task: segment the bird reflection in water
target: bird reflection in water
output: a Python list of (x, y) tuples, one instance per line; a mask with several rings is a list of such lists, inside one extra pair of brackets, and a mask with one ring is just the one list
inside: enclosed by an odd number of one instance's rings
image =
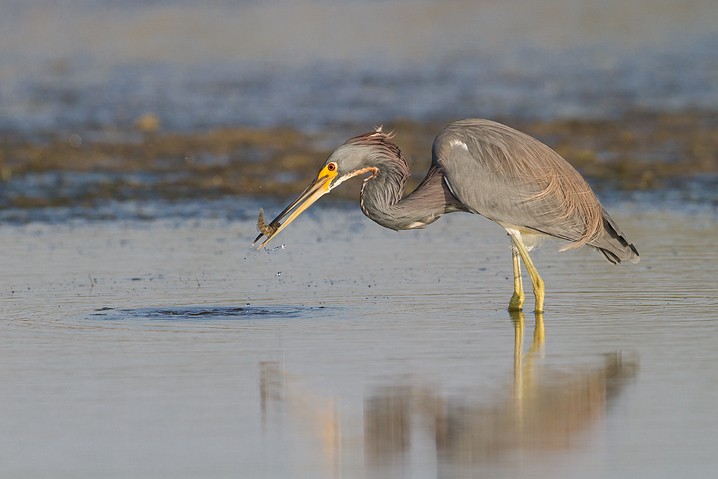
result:
[(623, 359), (620, 353), (605, 354), (597, 366), (564, 369), (547, 366), (543, 360), (545, 335), (542, 314), (537, 314), (531, 345), (524, 353), (525, 320), (521, 311), (511, 315), (515, 333), (512, 387), (497, 399), (467, 395), (450, 396), (433, 386), (419, 384), (415, 381), (397, 381), (393, 384), (376, 387), (364, 398), (362, 418), (344, 417), (338, 414), (335, 400), (313, 395), (287, 380), (278, 362), (261, 363), (261, 392), (263, 416), (271, 413), (270, 403), (282, 404), (293, 415), (300, 418), (304, 432), (320, 439), (329, 477), (339, 477), (345, 468), (363, 466), (368, 472), (399, 474), (411, 465), (411, 459), (430, 450), (435, 457), (438, 475), (454, 475), (455, 469), (495, 463), (525, 451), (563, 451), (580, 444), (581, 436), (602, 418), (610, 402), (637, 373), (637, 361)]
[(436, 423), (436, 438), (437, 452), (444, 462), (458, 464), (472, 464), (500, 459), (504, 455), (527, 450), (564, 450), (580, 443), (580, 434), (586, 431), (603, 416), (609, 403), (637, 371), (637, 362), (623, 359), (620, 352), (605, 354), (601, 363), (596, 367), (573, 368), (569, 370), (548, 367), (543, 363), (544, 329), (542, 314), (537, 314), (532, 344), (527, 352), (523, 353), (524, 319), (521, 313), (512, 314), (515, 330), (513, 393), (510, 398), (490, 405), (472, 404), (472, 398), (454, 398), (442, 401)]

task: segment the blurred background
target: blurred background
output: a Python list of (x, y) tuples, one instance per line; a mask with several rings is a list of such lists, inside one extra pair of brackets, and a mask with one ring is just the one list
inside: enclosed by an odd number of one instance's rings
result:
[(3, 185), (0, 202), (5, 218), (27, 215), (7, 210), (74, 205), (97, 206), (103, 202), (142, 199), (288, 194), (298, 190), (335, 145), (380, 123), (393, 130), (416, 171), (427, 166), (432, 138), (447, 121), (467, 117), (492, 117), (528, 131), (556, 148), (598, 187), (623, 192), (667, 190), (680, 201), (713, 201), (718, 167), (718, 7), (713, 0), (654, 0), (450, 1), (306, 0), (269, 2), (216, 0), (201, 3), (182, 0), (121, 1), (105, 0), (2, 0), (0, 23), (0, 163)]

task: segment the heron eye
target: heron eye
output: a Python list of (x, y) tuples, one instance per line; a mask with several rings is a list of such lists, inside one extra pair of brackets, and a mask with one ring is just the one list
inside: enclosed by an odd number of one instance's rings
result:
[(327, 166), (327, 170), (330, 171), (335, 171), (336, 169), (336, 164), (334, 163), (329, 163)]

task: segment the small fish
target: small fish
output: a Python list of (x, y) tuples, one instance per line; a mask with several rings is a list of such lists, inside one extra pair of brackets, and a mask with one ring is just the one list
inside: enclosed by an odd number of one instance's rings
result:
[(265, 222), (263, 208), (260, 208), (258, 216), (257, 225), (258, 231), (262, 234), (268, 237), (274, 234), (281, 225), (279, 222), (272, 224), (267, 225)]

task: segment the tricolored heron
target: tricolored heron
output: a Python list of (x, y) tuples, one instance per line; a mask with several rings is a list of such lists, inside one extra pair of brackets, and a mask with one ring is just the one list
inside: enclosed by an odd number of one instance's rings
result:
[(410, 194), (402, 198), (405, 183), (409, 174), (409, 168), (399, 149), (392, 141), (393, 135), (383, 132), (381, 128), (348, 140), (330, 155), (314, 181), (267, 226), (261, 214), (258, 223), (261, 230), (254, 243), (267, 236), (261, 247), (265, 245), (313, 203), (349, 178), (366, 174), (361, 190), (360, 205), (363, 213), (378, 224), (396, 230), (421, 228), (436, 221), (442, 214), (461, 211), (482, 215), (503, 227), (511, 238), (514, 280), (514, 291), (509, 303), (509, 311), (521, 311), (524, 301), (520, 259), (524, 261), (533, 285), (536, 312), (542, 312), (544, 304), (544, 283), (528, 253), (544, 237), (553, 237), (570, 242), (563, 250), (589, 245), (602, 253), (612, 264), (624, 261), (638, 262), (639, 254), (600, 203), (592, 190), (580, 174), (556, 152), (533, 137), (499, 123), (482, 119), (466, 119), (451, 123), (440, 132), (433, 142), (431, 167), (420, 185)]

